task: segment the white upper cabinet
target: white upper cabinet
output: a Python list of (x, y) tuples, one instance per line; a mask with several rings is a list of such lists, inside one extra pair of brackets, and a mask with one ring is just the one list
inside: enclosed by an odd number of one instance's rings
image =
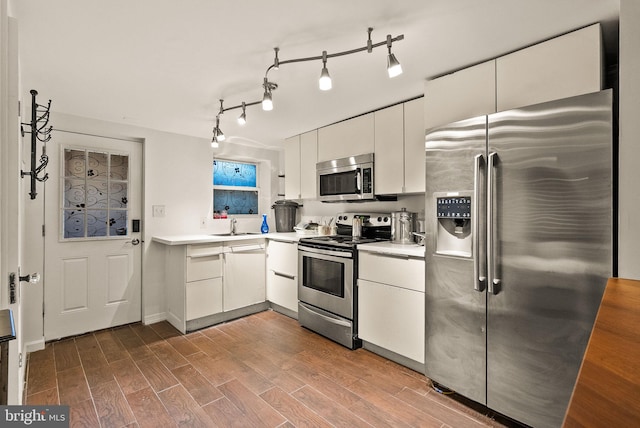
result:
[(496, 71), (497, 75), (497, 109), (500, 111), (572, 96), (598, 91), (602, 88), (603, 76), (602, 60), (603, 55), (600, 24), (596, 24), (529, 47), (497, 59)]
[(429, 129), (467, 118), (489, 114), (496, 112), (496, 78), (495, 59), (425, 82), (424, 111), (424, 128)]
[(300, 197), (303, 199), (315, 199), (317, 195), (316, 182), (317, 182), (316, 173), (317, 154), (318, 144), (318, 130), (314, 130), (300, 135), (300, 160), (299, 164), (300, 170), (299, 174), (300, 180)]
[(404, 103), (404, 193), (421, 193), (425, 191), (425, 164), (424, 145), (425, 137), (424, 114), (424, 98), (421, 97)]
[(318, 162), (342, 158), (374, 152), (374, 114), (370, 113), (318, 129)]
[(316, 198), (316, 173), (317, 151), (317, 129), (309, 132), (285, 139), (284, 145), (285, 177), (285, 199), (312, 199)]
[(603, 75), (602, 59), (603, 55), (600, 24), (590, 26), (520, 50), (496, 59), (452, 73), (425, 83), (424, 127), (428, 129), (464, 119), (567, 97), (598, 91), (602, 89)]
[(300, 139), (300, 134), (292, 137), (285, 139), (284, 143), (285, 181), (285, 199), (301, 199), (301, 174)]
[(374, 112), (374, 129), (375, 140), (374, 160), (375, 176), (374, 190), (376, 194), (395, 194), (403, 192), (404, 182), (404, 119), (403, 104), (393, 106)]

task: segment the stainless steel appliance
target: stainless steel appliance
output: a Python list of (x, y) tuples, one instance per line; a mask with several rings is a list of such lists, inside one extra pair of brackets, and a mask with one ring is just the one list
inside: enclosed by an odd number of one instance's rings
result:
[(375, 198), (374, 191), (374, 154), (365, 154), (361, 155), (328, 161), (320, 162), (316, 164), (317, 176), (317, 191), (318, 199), (325, 202), (330, 201), (371, 200)]
[(404, 244), (415, 244), (414, 232), (416, 231), (416, 222), (417, 214), (415, 213), (406, 211), (406, 208), (402, 208), (401, 211), (396, 211), (391, 213), (391, 240), (393, 243)]
[(436, 382), (517, 421), (536, 427), (560, 427), (568, 404), (607, 278), (616, 273), (612, 244), (615, 204), (612, 187), (612, 92), (609, 90), (466, 120), (429, 131), (426, 136), (426, 218), (426, 284), (426, 375)]
[[(300, 239), (298, 246), (299, 262), (298, 305), (298, 320), (301, 325), (325, 336), (351, 349), (360, 348), (361, 342), (357, 336), (357, 287), (355, 286), (357, 278), (357, 244), (390, 239), (390, 214), (368, 213), (342, 213), (337, 215), (337, 236), (318, 236)], [(354, 223), (361, 223), (361, 237), (352, 237), (354, 218), (359, 220)]]

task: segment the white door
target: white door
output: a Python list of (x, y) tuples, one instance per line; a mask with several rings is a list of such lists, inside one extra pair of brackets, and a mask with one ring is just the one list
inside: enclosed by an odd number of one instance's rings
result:
[(56, 130), (53, 139), (48, 143), (49, 165), (49, 179), (46, 183), (45, 210), (44, 329), (45, 341), (138, 321), (141, 319), (141, 208), (142, 143), (67, 132)]

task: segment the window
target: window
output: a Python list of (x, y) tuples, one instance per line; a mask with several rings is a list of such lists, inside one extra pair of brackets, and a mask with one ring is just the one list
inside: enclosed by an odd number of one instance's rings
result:
[(246, 163), (224, 160), (214, 159), (213, 164), (213, 189), (214, 211), (214, 218), (218, 218), (223, 217), (227, 214), (258, 214), (258, 209), (259, 191), (257, 185), (257, 165), (252, 163)]
[(64, 186), (62, 197), (62, 234), (64, 239), (121, 237), (127, 235), (129, 172), (129, 156), (124, 154), (65, 148), (64, 153)]

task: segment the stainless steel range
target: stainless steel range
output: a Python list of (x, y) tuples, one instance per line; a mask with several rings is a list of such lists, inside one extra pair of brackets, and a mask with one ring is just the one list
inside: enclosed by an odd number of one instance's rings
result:
[(357, 287), (355, 286), (357, 278), (357, 244), (389, 240), (391, 235), (391, 222), (389, 213), (339, 213), (337, 217), (337, 235), (302, 238), (298, 243), (299, 264), (298, 299), (298, 320), (301, 325), (327, 337), (351, 349), (359, 348), (362, 344), (357, 335)]

